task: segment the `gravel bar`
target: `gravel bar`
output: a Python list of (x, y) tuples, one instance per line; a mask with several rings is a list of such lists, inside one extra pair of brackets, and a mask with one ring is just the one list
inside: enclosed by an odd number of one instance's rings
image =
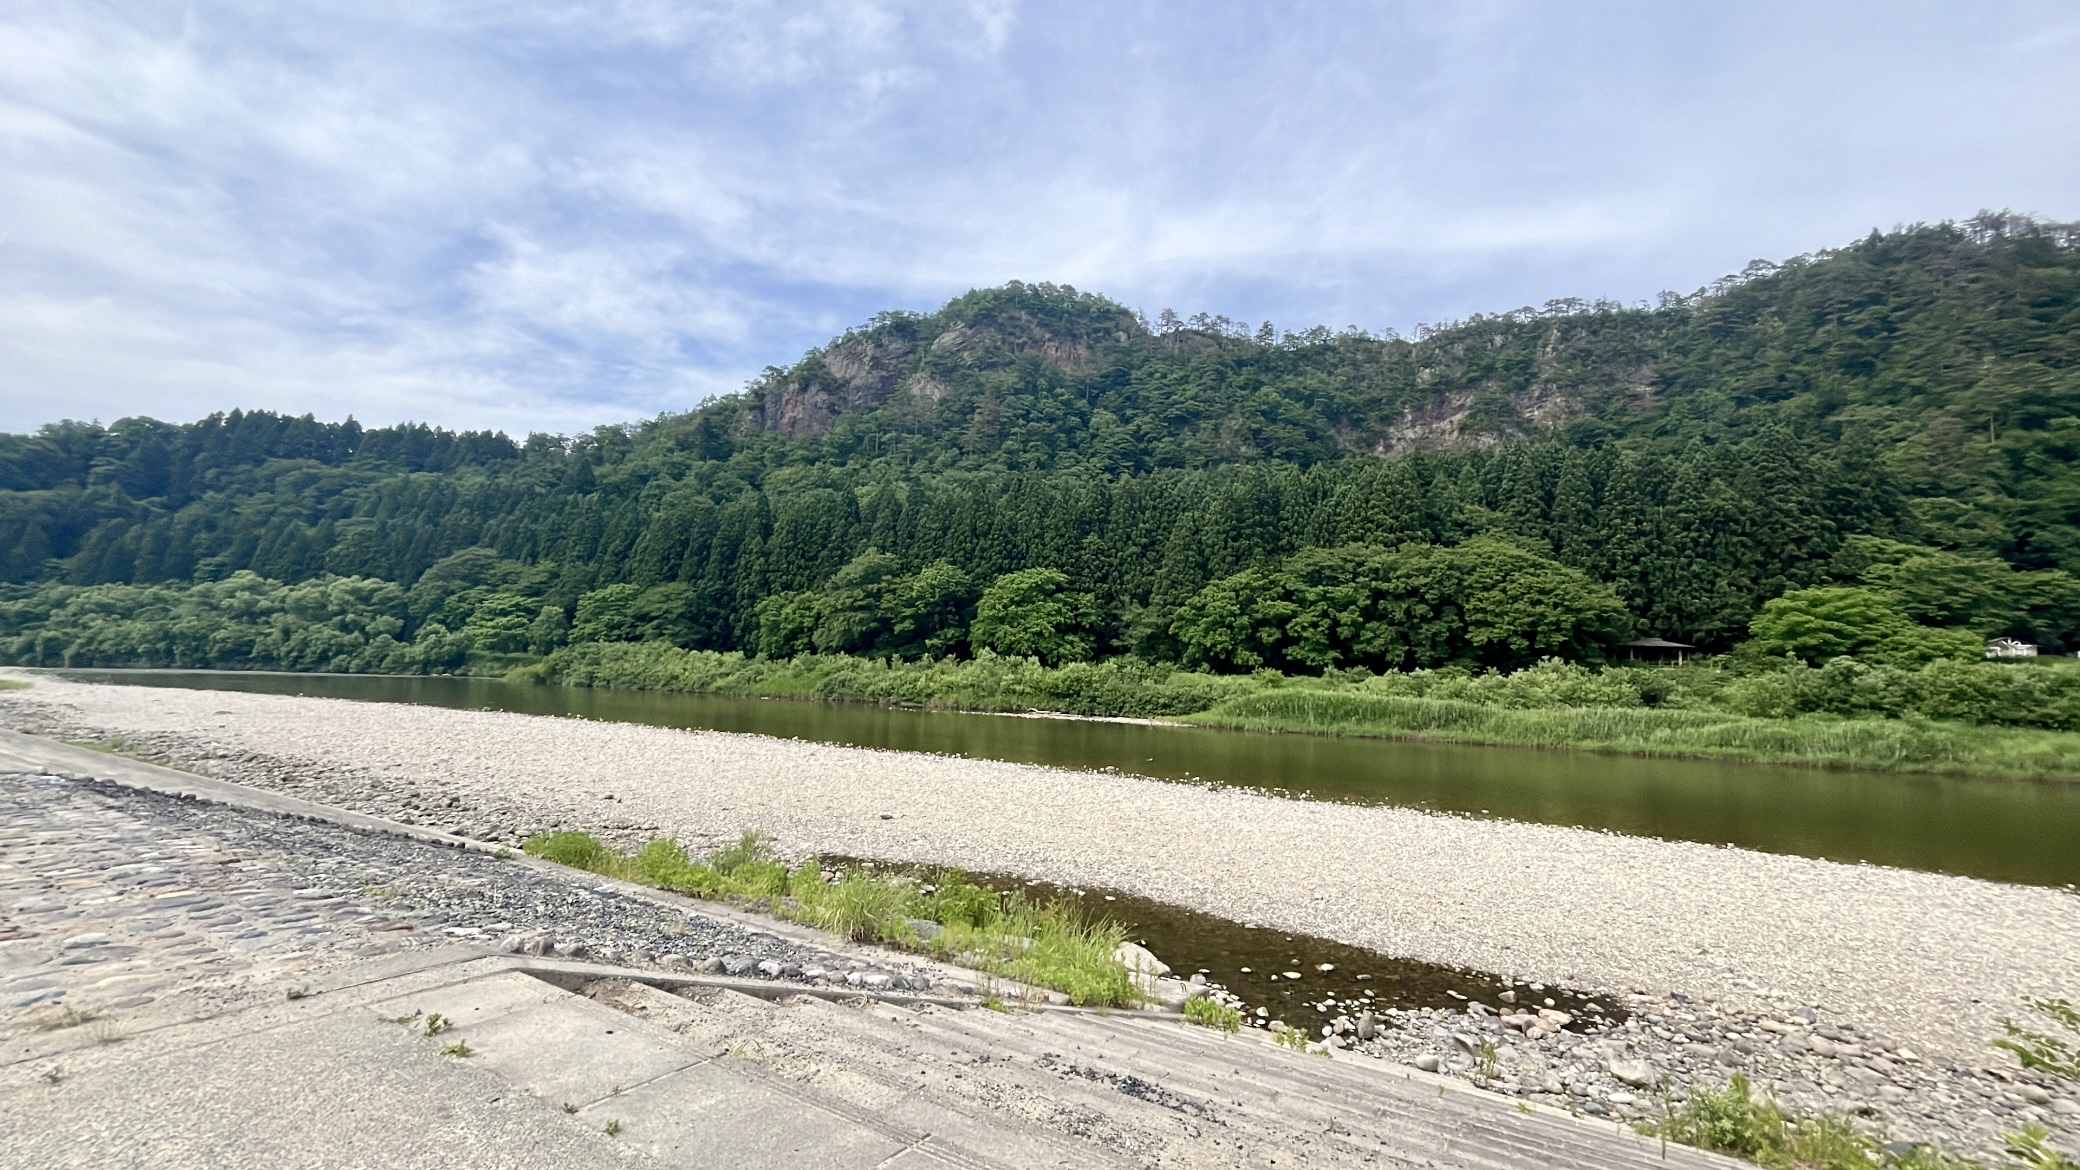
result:
[[(1252, 924), (1316, 935), (1398, 956), (1612, 993), (1686, 994), (1753, 1011), (1817, 1010), (1968, 1066), (2006, 1066), (1985, 1044), (2029, 996), (2080, 994), (2080, 897), (2073, 892), (1540, 825), (1477, 820), (1392, 808), (1316, 803), (1117, 775), (738, 735), (510, 714), (286, 696), (79, 684), (36, 675), (32, 689), (0, 692), (0, 724), (75, 739), (123, 737), (181, 767), (485, 839), (510, 840), (546, 827), (586, 828), (624, 845), (660, 832), (698, 849), (758, 826), (792, 854), (833, 853), (1006, 872), (1067, 884), (1111, 887)], [(1522, 752), (1523, 767), (1541, 767), (1541, 754)]]

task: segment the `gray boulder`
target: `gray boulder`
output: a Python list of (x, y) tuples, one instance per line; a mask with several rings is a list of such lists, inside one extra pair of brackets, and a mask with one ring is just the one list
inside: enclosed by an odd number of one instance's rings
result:
[(1612, 1077), (1628, 1085), (1641, 1088), (1651, 1088), (1658, 1078), (1655, 1071), (1649, 1062), (1639, 1059), (1612, 1059), (1606, 1062), (1606, 1067)]

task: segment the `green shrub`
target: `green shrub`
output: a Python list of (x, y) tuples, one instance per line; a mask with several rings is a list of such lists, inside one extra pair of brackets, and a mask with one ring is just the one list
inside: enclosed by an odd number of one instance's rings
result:
[(1548, 657), (1518, 671), (1477, 674), (1459, 667), (1385, 675), (1360, 685), (1372, 693), (1399, 693), (1439, 699), (1467, 701), (1507, 709), (1569, 708), (1574, 707), (1631, 708), (1644, 706), (1639, 679), (1645, 672), (1621, 670), (1594, 670), (1579, 664)]
[(908, 704), (958, 710), (995, 711), (1053, 710), (1086, 715), (1160, 717), (1207, 709), (1223, 698), (1255, 688), (1248, 678), (1209, 675), (1130, 659), (1072, 663), (1052, 669), (1036, 659), (999, 656), (985, 648), (972, 659), (932, 658), (910, 661), (809, 654), (779, 661), (751, 658), (738, 653), (684, 650), (667, 643), (583, 643), (561, 648), (539, 663), (508, 675), (517, 680), (670, 692), (793, 696)]
[(2032, 668), (2024, 664), (1941, 658), (1909, 670), (1840, 656), (1816, 668), (1795, 662), (1772, 663), (1726, 685), (1715, 698), (1718, 704), (1735, 713), (1758, 718), (1786, 718), (1819, 713), (1865, 718), (1918, 718), (1979, 725), (1999, 725), (2080, 731), (2080, 671)]

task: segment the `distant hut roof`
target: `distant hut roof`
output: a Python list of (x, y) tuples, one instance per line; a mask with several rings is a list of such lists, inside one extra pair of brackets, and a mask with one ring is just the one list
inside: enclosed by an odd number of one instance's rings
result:
[(1650, 637), (1620, 644), (1621, 648), (1667, 649), (1679, 650), (1689, 650), (1698, 648), (1692, 645)]

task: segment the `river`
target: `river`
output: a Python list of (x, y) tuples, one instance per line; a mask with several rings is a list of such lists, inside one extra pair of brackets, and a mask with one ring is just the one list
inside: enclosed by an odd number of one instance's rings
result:
[(70, 670), (58, 673), (79, 681), (288, 694), (493, 710), (766, 735), (894, 750), (929, 752), (1259, 789), (1299, 799), (1396, 805), (1455, 814), (1562, 825), (2039, 885), (2080, 884), (2080, 785), (1640, 758), (1588, 753), (1247, 732), (1102, 721), (923, 711), (867, 705), (557, 687), (471, 678), (284, 674), (255, 672)]

